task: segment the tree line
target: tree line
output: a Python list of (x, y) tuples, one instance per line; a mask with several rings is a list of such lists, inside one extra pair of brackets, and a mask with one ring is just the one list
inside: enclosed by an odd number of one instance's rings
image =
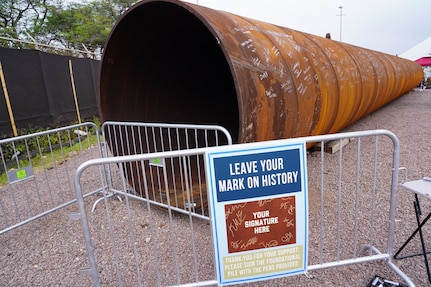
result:
[[(101, 52), (109, 34), (115, 22), (136, 0), (90, 0), (86, 1), (70, 0), (0, 0), (0, 47), (13, 48), (37, 49), (48, 52), (71, 55), (78, 54), (82, 51), (88, 51), (92, 53)], [(37, 47), (34, 43), (42, 44)]]

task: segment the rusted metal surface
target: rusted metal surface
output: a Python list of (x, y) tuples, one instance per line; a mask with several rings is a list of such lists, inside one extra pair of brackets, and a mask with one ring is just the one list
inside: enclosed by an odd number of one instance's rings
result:
[(171, 0), (167, 1), (142, 1), (131, 7), (119, 20), (112, 31), (105, 48), (100, 75), (100, 112), (103, 120), (216, 124), (226, 127), (231, 133), (236, 142), (249, 142), (337, 132), (407, 92), (419, 84), (423, 75), (420, 65), (408, 60), (282, 27), (184, 2)]

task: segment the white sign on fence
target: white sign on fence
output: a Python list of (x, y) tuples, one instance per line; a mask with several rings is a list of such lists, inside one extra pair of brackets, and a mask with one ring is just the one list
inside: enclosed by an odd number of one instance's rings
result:
[(243, 283), (297, 274), (306, 272), (308, 249), (308, 206), (306, 160), (306, 148), (304, 142), (280, 145), (280, 141), (224, 147), (209, 151), (206, 155), (207, 180), (209, 188), (209, 195), (218, 284), (223, 285)]
[(27, 166), (22, 168), (9, 170), (7, 173), (7, 175), (9, 183), (13, 183), (27, 179), (34, 176), (34, 172), (32, 166)]

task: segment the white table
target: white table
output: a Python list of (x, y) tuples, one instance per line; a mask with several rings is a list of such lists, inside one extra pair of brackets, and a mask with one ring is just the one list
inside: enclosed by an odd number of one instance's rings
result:
[(400, 184), (400, 186), (418, 195), (422, 196), (426, 198), (431, 199), (431, 181), (420, 179), (421, 180), (409, 181)]

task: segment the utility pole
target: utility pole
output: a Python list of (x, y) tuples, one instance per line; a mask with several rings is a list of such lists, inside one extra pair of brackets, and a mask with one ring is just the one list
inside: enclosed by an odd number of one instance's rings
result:
[(339, 16), (340, 18), (340, 42), (342, 42), (342, 18), (345, 14), (342, 13), (343, 6), (339, 6), (338, 8), (340, 9), (340, 14), (336, 16)]

